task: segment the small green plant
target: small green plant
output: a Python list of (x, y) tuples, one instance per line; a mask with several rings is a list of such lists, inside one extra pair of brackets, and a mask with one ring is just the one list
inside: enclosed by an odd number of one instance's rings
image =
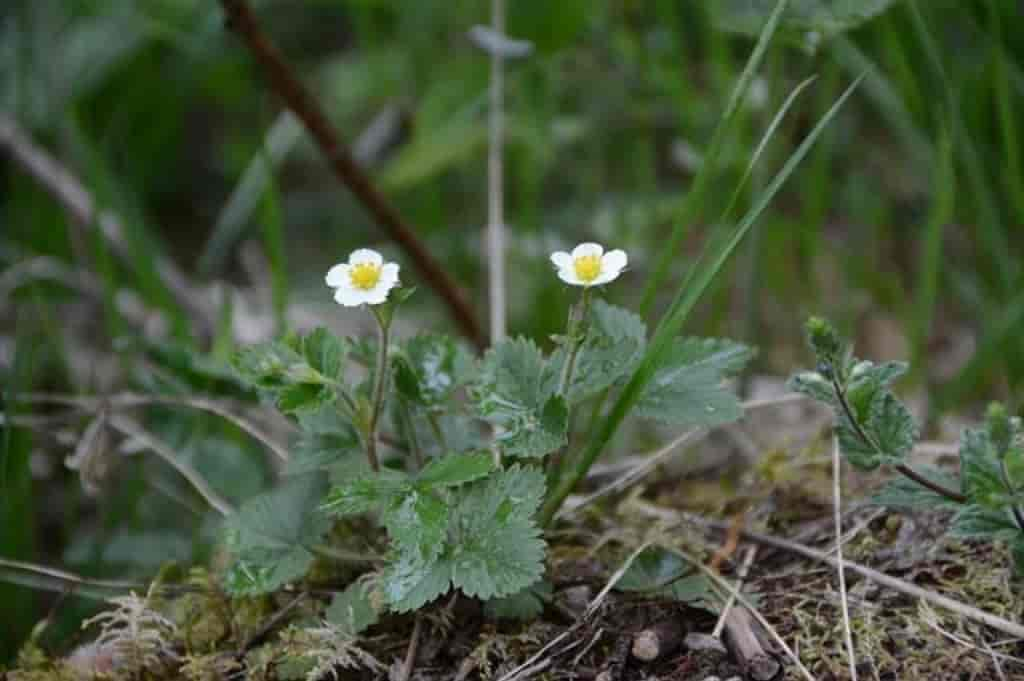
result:
[(932, 467), (912, 466), (906, 461), (920, 433), (909, 411), (892, 391), (892, 384), (907, 371), (907, 363), (892, 361), (878, 364), (855, 357), (851, 347), (826, 320), (811, 317), (806, 326), (808, 342), (817, 359), (816, 369), (795, 374), (788, 382), (791, 388), (833, 408), (835, 415), (835, 429), (842, 452), (853, 467), (867, 472), (886, 465), (901, 474), (874, 497), (877, 504), (899, 508), (945, 507), (956, 511), (949, 530), (952, 535), (1006, 541), (1010, 546), (1018, 573), (1024, 572), (1024, 463), (1021, 421), (998, 402), (989, 406), (983, 426), (963, 430), (959, 447), (960, 470), (958, 479)]
[[(448, 337), (424, 333), (396, 342), (390, 333), (393, 319), (409, 289), (398, 288), (398, 268), (373, 251), (360, 250), (328, 273), (327, 281), (342, 306), (368, 306), (378, 328), (377, 341), (336, 337), (324, 329), (245, 349), (235, 356), (235, 370), (295, 422), (300, 433), (285, 469), (285, 483), (245, 504), (228, 520), (228, 547), (233, 558), (224, 581), (233, 594), (261, 594), (306, 577), (315, 560), (349, 560), (367, 540), (348, 529), (359, 515), (370, 518), (384, 530), (386, 551), (374, 570), (336, 598), (329, 612), (331, 623), (354, 633), (375, 622), (378, 611), (413, 611), (454, 589), (488, 602), (488, 612), (523, 616), (536, 612), (543, 598), (546, 549), (539, 510), (547, 503), (556, 511), (560, 502), (547, 492), (570, 474), (578, 480), (590, 464), (574, 450), (571, 423), (586, 402), (596, 424), (609, 392), (619, 391), (645, 358), (647, 329), (639, 316), (601, 300), (598, 287), (615, 280), (627, 265), (626, 253), (583, 243), (574, 250), (551, 255), (559, 278), (582, 291), (568, 314), (567, 330), (548, 355), (530, 338), (501, 340), (480, 359)], [(723, 383), (751, 358), (752, 350), (732, 341), (677, 338), (660, 360), (631, 414), (681, 426), (713, 425), (733, 421), (743, 413), (738, 401)]]

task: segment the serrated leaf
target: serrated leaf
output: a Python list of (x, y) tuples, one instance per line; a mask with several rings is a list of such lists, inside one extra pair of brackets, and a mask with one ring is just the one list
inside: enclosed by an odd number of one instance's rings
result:
[(837, 419), (836, 430), (842, 452), (852, 465), (862, 470), (873, 470), (883, 464), (901, 464), (912, 449), (918, 435), (917, 427), (906, 407), (891, 393), (884, 389), (874, 393), (874, 398), (868, 409), (867, 419), (861, 427), (870, 440), (865, 440), (841, 409), (837, 409)]
[(854, 362), (849, 372), (849, 378), (846, 384), (846, 394), (847, 400), (853, 410), (862, 422), (869, 419), (872, 406), (878, 394), (882, 392), (887, 392), (890, 385), (907, 371), (907, 366), (906, 362), (886, 362), (879, 364), (864, 360)]
[(416, 477), (416, 484), (428, 487), (437, 486), (457, 486), (486, 476), (494, 467), (493, 455), (487, 452), (468, 454), (452, 454), (431, 460)]
[(233, 594), (250, 594), (267, 593), (303, 576), (315, 557), (308, 547), (320, 540), (329, 527), (329, 521), (321, 514), (316, 512), (316, 502), (323, 492), (324, 485), (317, 475), (292, 479), (276, 489), (258, 496), (244, 503), (227, 521), (228, 549), (235, 559), (226, 579), (226, 585)]
[(433, 560), (425, 559), (418, 552), (402, 551), (398, 559), (384, 575), (384, 591), (393, 609), (402, 612), (416, 608), (447, 592), (452, 585), (470, 596), (485, 599), (510, 595), (536, 582), (542, 576), (545, 545), (533, 517), (544, 495), (544, 476), (538, 469), (515, 466), (452, 491), (450, 503), (448, 533), (442, 550)]
[(362, 455), (362, 444), (356, 430), (348, 420), (344, 418), (334, 405), (326, 405), (315, 411), (306, 411), (299, 414), (298, 419), (301, 435), (296, 444), (292, 449), (292, 456), (286, 464), (284, 470), (284, 475), (299, 475), (318, 471), (342, 465), (354, 476), (368, 473), (368, 468)]
[(962, 432), (959, 451), (960, 461), (960, 474), (963, 494), (973, 503), (991, 509), (997, 509), (1006, 505), (1007, 491), (1003, 482), (998, 453), (987, 430), (983, 428), (966, 429)]
[(274, 399), (279, 409), (287, 413), (317, 408), (334, 400), (336, 387), (341, 376), (345, 350), (340, 341), (324, 329), (320, 328), (305, 336), (291, 335), (280, 341), (256, 345), (241, 349), (234, 355), (232, 364), (240, 377)]
[[(888, 482), (868, 500), (870, 504), (891, 508), (909, 510), (949, 507), (960, 508), (959, 504), (900, 474)], [(956, 489), (959, 483), (956, 479), (935, 468), (927, 467), (912, 467), (918, 474), (947, 489)]]
[(742, 408), (736, 396), (724, 386), (725, 379), (741, 370), (754, 354), (749, 347), (727, 340), (686, 338), (676, 340), (642, 393), (637, 405), (639, 415), (676, 425), (692, 427), (718, 425), (736, 420), (742, 416)]
[(1022, 531), (1015, 523), (1009, 509), (991, 509), (976, 505), (968, 505), (954, 516), (949, 532), (953, 536), (968, 538), (978, 537), (993, 540), (1005, 540), (1014, 541), (1021, 535)]
[(554, 396), (555, 379), (540, 350), (532, 341), (520, 338), (505, 341), (492, 348), (484, 358), (480, 379), (474, 390), (476, 407), (481, 416), (501, 428), (497, 439), (506, 455), (513, 457), (541, 457), (562, 447), (567, 441), (567, 412), (563, 399)]
[[(641, 317), (625, 309), (597, 300), (592, 307), (590, 322), (585, 341), (578, 352), (573, 375), (566, 392), (566, 399), (570, 405), (576, 404), (601, 392), (633, 370), (639, 362), (646, 344), (646, 326)], [(550, 362), (552, 375), (560, 375), (568, 353), (564, 345), (552, 355)]]
[(658, 547), (650, 547), (638, 555), (617, 584), (615, 588), (626, 591), (640, 591), (652, 596), (656, 596), (687, 603), (713, 611), (717, 610), (715, 593), (704, 574), (697, 572), (676, 554)]
[(323, 512), (336, 516), (356, 515), (373, 511), (385, 511), (400, 500), (411, 488), (407, 475), (388, 469), (383, 469), (378, 472), (356, 478), (334, 486), (319, 507)]
[(327, 380), (338, 380), (341, 375), (345, 353), (345, 348), (341, 341), (325, 328), (319, 327), (302, 338), (301, 344), (302, 354), (310, 367)]
[(787, 390), (805, 395), (816, 401), (833, 406), (837, 404), (834, 387), (830, 381), (816, 371), (804, 371), (791, 376), (787, 383)]
[(451, 587), (451, 562), (443, 559), (437, 559), (429, 561), (410, 555), (401, 557), (382, 573), (383, 592), (391, 610), (401, 613), (416, 610), (450, 591)]
[(396, 359), (395, 379), (398, 390), (406, 399), (427, 407), (437, 407), (447, 403), (455, 389), (469, 380), (473, 371), (473, 358), (466, 349), (447, 336), (421, 334), (410, 339), (402, 346), (402, 355)]
[(484, 610), (487, 616), (494, 619), (511, 619), (524, 621), (533, 619), (542, 614), (545, 602), (550, 599), (553, 592), (553, 585), (545, 579), (540, 581), (509, 596), (489, 600), (485, 603)]
[(872, 403), (867, 424), (868, 433), (872, 435), (884, 454), (885, 460), (890, 463), (902, 462), (911, 451), (918, 436), (917, 427), (909, 411), (903, 403), (890, 393), (880, 393)]
[(442, 551), (448, 525), (448, 512), (445, 502), (434, 493), (410, 489), (392, 499), (383, 515), (383, 522), (394, 547), (404, 555), (418, 555), (425, 561), (431, 561)]
[(358, 580), (348, 586), (342, 593), (335, 595), (325, 613), (325, 620), (334, 625), (343, 633), (354, 636), (359, 634), (378, 622), (379, 614), (372, 601), (368, 590), (364, 581)]
[(668, 351), (638, 400), (637, 410), (640, 415), (669, 423), (686, 426), (713, 425), (730, 422), (740, 417), (742, 413), (738, 400), (722, 386), (726, 375), (736, 365), (739, 345), (725, 342), (719, 353), (716, 349), (717, 341), (704, 341), (697, 339), (677, 339)]

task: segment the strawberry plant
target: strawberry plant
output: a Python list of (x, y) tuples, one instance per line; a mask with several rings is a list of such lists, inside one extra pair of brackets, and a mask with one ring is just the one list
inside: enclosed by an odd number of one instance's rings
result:
[[(233, 559), (224, 581), (235, 594), (263, 594), (304, 578), (316, 560), (351, 557), (344, 526), (353, 517), (370, 517), (386, 537), (386, 552), (373, 571), (335, 599), (330, 617), (354, 632), (374, 622), (379, 611), (410, 612), (454, 590), (489, 603), (491, 613), (534, 612), (543, 594), (546, 550), (539, 511), (544, 503), (559, 505), (547, 492), (573, 467), (580, 473), (570, 425), (579, 407), (588, 402), (600, 405), (610, 394), (619, 392), (647, 353), (646, 326), (638, 315), (600, 299), (599, 287), (616, 279), (628, 263), (624, 251), (605, 252), (598, 244), (582, 244), (572, 252), (551, 255), (558, 277), (582, 292), (568, 314), (567, 329), (549, 354), (527, 337), (502, 340), (478, 358), (451, 338), (427, 333), (396, 341), (391, 334), (391, 322), (409, 291), (398, 287), (398, 268), (365, 248), (328, 272), (327, 281), (342, 306), (369, 308), (378, 326), (377, 341), (337, 337), (323, 328), (240, 351), (233, 362), (238, 374), (295, 423), (299, 431), (280, 486), (245, 503), (228, 522), (227, 545)], [(751, 349), (732, 341), (680, 338), (673, 340), (635, 402), (632, 415), (685, 427), (726, 423), (743, 414), (737, 399), (725, 386), (725, 379), (741, 370), (752, 355)]]
[(991, 403), (982, 426), (963, 430), (959, 447), (959, 477), (955, 477), (931, 467), (913, 465), (907, 460), (920, 434), (907, 406), (892, 392), (893, 383), (907, 371), (907, 363), (896, 361), (877, 363), (855, 357), (852, 345), (840, 336), (828, 321), (812, 317), (806, 324), (808, 342), (816, 357), (817, 368), (795, 374), (789, 381), (790, 388), (833, 408), (836, 432), (844, 456), (855, 469), (869, 471), (885, 466), (901, 474), (874, 497), (877, 504), (904, 509), (936, 507), (947, 508), (955, 512), (948, 532), (956, 536), (1009, 542), (1018, 572), (1024, 572), (1024, 463), (1021, 420), (1010, 416), (1003, 404)]

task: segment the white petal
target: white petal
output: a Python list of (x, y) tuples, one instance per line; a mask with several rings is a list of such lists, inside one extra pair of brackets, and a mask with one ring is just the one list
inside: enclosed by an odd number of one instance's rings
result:
[(334, 266), (329, 270), (325, 278), (326, 284), (331, 287), (339, 287), (345, 285), (350, 281), (349, 276), (350, 265), (342, 263)]
[(553, 264), (560, 269), (572, 267), (572, 257), (569, 253), (562, 251), (557, 251), (550, 254), (550, 259)]
[(376, 305), (383, 303), (387, 300), (389, 292), (391, 287), (379, 285), (364, 293), (364, 300), (367, 304)]
[(614, 272), (616, 276), (626, 267), (628, 260), (627, 254), (623, 250), (617, 249), (607, 253), (602, 256), (602, 275), (607, 272)]
[(387, 263), (382, 266), (378, 286), (385, 286), (389, 289), (398, 283), (399, 283), (399, 265), (394, 263)]
[(364, 263), (369, 263), (380, 266), (383, 262), (383, 259), (380, 253), (370, 249), (357, 249), (350, 254), (349, 259), (349, 264), (354, 265)]
[(336, 289), (335, 294), (335, 301), (340, 304), (347, 307), (356, 307), (366, 303), (364, 292), (349, 286), (343, 286)]
[(620, 270), (604, 270), (589, 284), (593, 286), (599, 286), (610, 282), (616, 279), (622, 271)]
[(577, 286), (583, 286), (587, 285), (577, 277), (573, 267), (558, 268), (558, 277), (563, 281), (569, 284)]
[(603, 247), (599, 244), (591, 242), (580, 243), (576, 248), (573, 249), (571, 256), (574, 260), (586, 256), (596, 256), (600, 257), (604, 251)]

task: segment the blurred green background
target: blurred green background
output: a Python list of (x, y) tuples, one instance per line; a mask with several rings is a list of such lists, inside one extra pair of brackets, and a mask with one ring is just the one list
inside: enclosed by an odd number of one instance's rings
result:
[[(508, 34), (534, 42), (531, 56), (506, 64), (509, 329), (541, 339), (561, 329), (571, 296), (552, 274), (547, 253), (590, 238), (630, 252), (630, 271), (609, 296), (635, 307), (675, 225), (686, 228), (680, 250), (668, 255), (673, 285), (654, 291), (648, 317), (654, 318), (689, 269), (775, 113), (798, 84), (815, 75), (769, 143), (740, 202), (749, 202), (849, 84), (863, 74), (864, 80), (691, 318), (689, 333), (728, 335), (760, 347), (757, 373), (783, 376), (806, 361), (799, 328), (810, 312), (831, 316), (861, 341), (863, 355), (911, 358), (930, 419), (999, 397), (1015, 407), (1024, 372), (1024, 172), (1020, 129), (1024, 122), (1024, 25), (1018, 0), (795, 0), (740, 110), (739, 122), (713, 160), (704, 153), (773, 2), (758, 0), (508, 0)], [(355, 247), (370, 246), (408, 262), (335, 178), (296, 120), (285, 112), (217, 3), (203, 0), (6, 0), (0, 10), (0, 114), (75, 174), (100, 208), (120, 216), (124, 239), (116, 246), (92, 225), (79, 225), (4, 147), (0, 160), (0, 375), (5, 419), (0, 439), (0, 557), (67, 567), (95, 577), (145, 577), (169, 560), (196, 561), (207, 558), (218, 528), (169, 468), (142, 456), (118, 456), (113, 483), (89, 495), (63, 463), (90, 417), (73, 411), (13, 402), (13, 392), (106, 393), (127, 390), (253, 399), (221, 370), (234, 345), (319, 321), (360, 331), (331, 301), (322, 274)], [(466, 37), (471, 27), (491, 21), (486, 0), (269, 0), (252, 3), (265, 27), (324, 107), (369, 174), (468, 294), (485, 327), (487, 308), (485, 257), (488, 57)], [(268, 485), (274, 474), (257, 445), (223, 420), (180, 409), (148, 409), (147, 424), (234, 502)], [(0, 662), (10, 658), (37, 619), (56, 612), (48, 637), (68, 647), (89, 603), (0, 584)], [(186, 273), (212, 334), (201, 339), (194, 314), (168, 291), (157, 272), (166, 257)], [(434, 294), (422, 286), (406, 322), (410, 327), (453, 328)], [(706, 192), (688, 196), (696, 173), (709, 160), (715, 163)]]

